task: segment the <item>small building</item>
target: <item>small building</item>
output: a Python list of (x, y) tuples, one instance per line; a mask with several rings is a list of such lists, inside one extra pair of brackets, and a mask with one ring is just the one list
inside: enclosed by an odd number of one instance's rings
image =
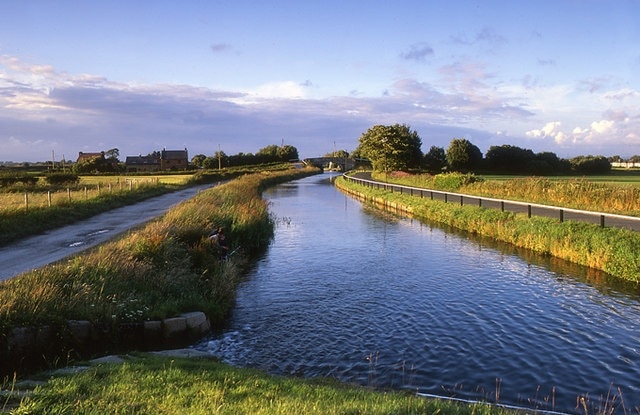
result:
[(105, 152), (90, 152), (92, 153), (79, 152), (79, 154), (76, 162), (78, 163), (83, 162), (92, 161), (90, 160), (96, 159), (105, 160), (104, 153)]
[(183, 150), (169, 150), (163, 149), (160, 155), (160, 170), (164, 171), (171, 170), (187, 170), (189, 166), (188, 157), (188, 152), (186, 148)]
[(189, 166), (187, 148), (183, 150), (168, 150), (164, 149), (160, 152), (156, 151), (146, 156), (127, 156), (125, 163), (127, 171), (132, 172), (151, 172), (175, 170), (187, 170)]
[(151, 155), (145, 156), (140, 155), (138, 156), (127, 156), (125, 162), (126, 170), (129, 172), (155, 172), (161, 170), (161, 166), (159, 157), (155, 155)]

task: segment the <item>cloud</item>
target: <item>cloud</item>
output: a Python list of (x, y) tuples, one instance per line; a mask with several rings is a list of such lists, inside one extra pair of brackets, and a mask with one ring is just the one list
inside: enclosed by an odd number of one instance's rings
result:
[(630, 145), (636, 147), (640, 144), (637, 132), (640, 127), (640, 115), (632, 117), (622, 111), (611, 111), (604, 113), (608, 118), (590, 122), (587, 126), (576, 126), (569, 132), (564, 130), (560, 121), (547, 122), (541, 129), (533, 129), (526, 132), (526, 136), (535, 139), (541, 139), (550, 138), (564, 149), (569, 146), (579, 149), (589, 148), (600, 151), (605, 155), (610, 155), (614, 145), (619, 147), (612, 152), (617, 153), (622, 150), (627, 151), (631, 150)]
[(553, 59), (538, 59), (538, 61), (537, 61), (540, 66), (554, 66), (556, 65), (556, 61)]
[[(302, 157), (318, 156), (333, 150), (333, 141), (348, 151), (355, 149), (361, 134), (375, 124), (406, 123), (419, 133), (427, 149), (432, 145), (446, 147), (453, 137), (465, 137), (481, 148), (508, 143), (517, 145), (528, 138), (546, 151), (571, 148), (583, 153), (604, 143), (610, 147), (606, 152), (622, 153), (611, 145), (638, 144), (640, 127), (640, 95), (634, 89), (621, 89), (592, 94), (581, 92), (586, 101), (601, 111), (584, 113), (571, 106), (570, 98), (577, 93), (567, 86), (527, 87), (497, 83), (483, 64), (470, 61), (440, 67), (440, 79), (401, 78), (384, 87), (384, 93), (374, 97), (358, 93), (319, 99), (310, 98), (314, 82), (286, 80), (271, 82), (241, 92), (173, 84), (144, 84), (117, 82), (95, 75), (58, 72), (46, 65), (29, 65), (17, 59), (5, 56), (0, 58), (0, 141), (3, 145), (2, 159), (21, 161), (48, 160), (52, 151), (73, 160), (79, 151), (97, 151), (119, 147), (121, 156), (143, 154), (163, 148), (188, 148), (191, 154), (214, 154), (219, 143), (227, 154), (254, 152), (268, 145), (284, 142), (297, 147)], [(526, 121), (528, 131), (518, 125)], [(521, 127), (522, 132), (509, 134)]]
[(486, 44), (493, 48), (507, 43), (508, 42), (507, 38), (499, 34), (492, 27), (484, 26), (481, 30), (471, 37), (464, 32), (450, 37), (451, 41), (456, 44), (468, 46), (479, 44)]
[(230, 44), (224, 43), (215, 43), (210, 46), (211, 50), (215, 53), (225, 52), (231, 50), (232, 50), (232, 46)]
[(415, 61), (418, 62), (424, 62), (427, 57), (434, 55), (434, 49), (426, 43), (417, 43), (410, 46), (408, 51), (401, 53), (400, 56), (402, 59)]

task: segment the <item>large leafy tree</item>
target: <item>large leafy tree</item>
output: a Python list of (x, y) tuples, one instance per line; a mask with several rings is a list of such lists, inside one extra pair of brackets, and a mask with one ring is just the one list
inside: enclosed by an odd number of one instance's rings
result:
[(453, 171), (466, 172), (474, 171), (481, 166), (482, 160), (482, 154), (479, 148), (466, 139), (454, 139), (450, 143), (450, 144), (446, 151), (446, 157), (449, 168)]
[(425, 154), (424, 159), (424, 166), (427, 171), (434, 174), (440, 173), (447, 165), (446, 153), (444, 148), (436, 146), (431, 146), (430, 150)]
[(421, 140), (416, 131), (412, 131), (409, 126), (405, 125), (396, 124), (391, 126), (377, 125), (369, 129), (360, 136), (358, 149), (354, 152), (370, 160), (374, 169), (378, 171), (405, 171), (420, 167), (422, 159), (421, 144)]

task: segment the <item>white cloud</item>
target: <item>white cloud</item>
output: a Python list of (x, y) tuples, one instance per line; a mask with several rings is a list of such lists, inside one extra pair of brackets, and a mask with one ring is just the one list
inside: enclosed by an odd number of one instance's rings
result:
[(291, 99), (304, 98), (306, 95), (305, 85), (294, 81), (283, 81), (281, 82), (274, 82), (262, 85), (253, 90), (247, 91), (249, 95), (260, 98), (280, 98)]
[[(456, 64), (441, 67), (442, 79), (428, 81), (412, 78), (402, 78), (387, 86), (387, 92), (374, 97), (362, 95), (312, 99), (308, 96), (315, 83), (290, 81), (273, 82), (246, 91), (226, 91), (188, 85), (124, 83), (89, 74), (71, 74), (59, 72), (45, 65), (29, 65), (5, 55), (0, 60), (0, 143), (13, 142), (1, 156), (9, 160), (47, 160), (52, 150), (69, 158), (79, 151), (97, 151), (117, 147), (123, 155), (144, 154), (162, 147), (188, 148), (191, 154), (212, 154), (220, 143), (227, 154), (254, 152), (267, 145), (286, 142), (298, 148), (301, 156), (317, 156), (332, 150), (334, 139), (349, 151), (356, 148), (358, 137), (374, 124), (406, 123), (418, 131), (426, 147), (433, 145), (446, 147), (453, 137), (466, 137), (485, 150), (489, 144), (522, 144), (523, 135), (540, 145), (539, 151), (553, 151), (557, 148), (570, 149), (580, 155), (590, 151), (586, 149), (604, 142), (609, 145), (611, 154), (624, 153), (610, 145), (637, 145), (640, 128), (640, 106), (629, 100), (636, 92), (623, 90), (610, 93), (611, 99), (606, 106), (602, 95), (589, 94), (590, 105), (600, 104), (599, 111), (579, 111), (571, 101), (572, 91), (564, 85), (529, 88), (515, 84), (496, 83), (482, 64)], [(521, 122), (530, 123), (537, 118), (541, 127), (513, 136), (507, 132), (517, 131)], [(618, 109), (611, 104), (613, 97), (626, 100)], [(578, 126), (567, 130), (566, 125)], [(640, 154), (640, 149), (630, 151)]]
[(591, 125), (591, 131), (595, 134), (603, 134), (611, 132), (614, 126), (614, 121), (610, 120), (602, 120), (598, 121), (594, 121)]

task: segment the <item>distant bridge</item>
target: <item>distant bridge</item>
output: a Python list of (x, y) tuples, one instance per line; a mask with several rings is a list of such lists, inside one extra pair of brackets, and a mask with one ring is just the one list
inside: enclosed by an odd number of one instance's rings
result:
[(344, 157), (318, 157), (316, 158), (307, 158), (303, 160), (303, 163), (316, 167), (325, 169), (326, 168), (334, 168), (339, 169), (343, 171), (351, 170), (358, 164), (369, 163), (369, 160), (365, 159), (360, 159)]

